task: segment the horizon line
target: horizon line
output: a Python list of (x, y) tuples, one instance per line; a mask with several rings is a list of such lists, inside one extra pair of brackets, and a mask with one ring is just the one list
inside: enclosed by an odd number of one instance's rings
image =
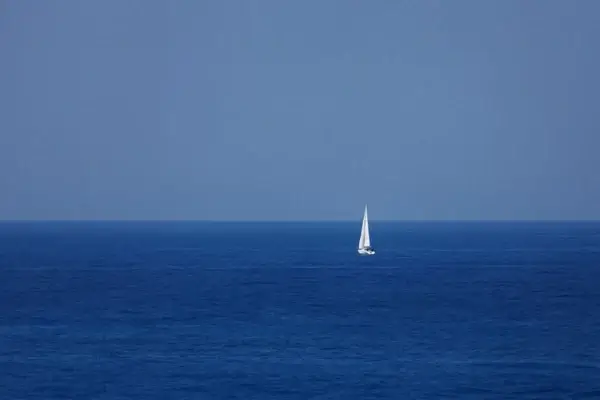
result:
[[(241, 219), (237, 220), (233, 219), (229, 220), (221, 219), (0, 219), (0, 223), (100, 223), (104, 222), (109, 223), (142, 223), (155, 222), (168, 223), (172, 222), (187, 223), (350, 223), (361, 222), (361, 219), (335, 219), (331, 220), (321, 219), (307, 219), (303, 220), (297, 219)], [(397, 223), (521, 223), (525, 222), (554, 223), (600, 223), (600, 219), (370, 219), (369, 222)]]

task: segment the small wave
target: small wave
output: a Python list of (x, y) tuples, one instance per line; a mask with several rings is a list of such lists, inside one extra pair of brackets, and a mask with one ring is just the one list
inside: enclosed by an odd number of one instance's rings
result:
[(577, 393), (574, 393), (572, 398), (575, 399), (600, 399), (600, 389), (596, 389), (598, 390), (585, 391)]
[(585, 369), (600, 370), (600, 363), (588, 362), (557, 361), (547, 360), (531, 361), (533, 360), (474, 360), (469, 362), (462, 362), (462, 364), (468, 364), (479, 367), (486, 367), (495, 368), (502, 367), (518, 369), (539, 370), (556, 369), (557, 367), (573, 369)]

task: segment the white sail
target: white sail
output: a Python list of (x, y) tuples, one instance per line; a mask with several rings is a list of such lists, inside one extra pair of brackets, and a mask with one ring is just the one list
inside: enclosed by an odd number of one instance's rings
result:
[(360, 237), (359, 242), (358, 248), (361, 249), (369, 248), (371, 246), (369, 229), (368, 216), (367, 206), (365, 205), (364, 215), (363, 217), (361, 233)]

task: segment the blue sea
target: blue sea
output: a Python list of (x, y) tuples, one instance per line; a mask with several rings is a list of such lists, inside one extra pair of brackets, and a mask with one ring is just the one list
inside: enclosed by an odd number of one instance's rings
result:
[(371, 236), (377, 255), (361, 258), (356, 252), (361, 221), (352, 223), (79, 222), (5, 222), (0, 224), (0, 399), (134, 399), (503, 399), (600, 399), (600, 223), (409, 223), (371, 222)]

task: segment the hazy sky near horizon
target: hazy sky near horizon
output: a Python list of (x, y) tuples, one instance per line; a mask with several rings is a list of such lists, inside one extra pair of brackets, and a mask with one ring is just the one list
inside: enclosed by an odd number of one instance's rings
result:
[(409, 1), (241, 1), (1, 0), (0, 11), (0, 219), (252, 219), (360, 219), (365, 201), (374, 219), (600, 219), (600, 2), (595, 0)]

